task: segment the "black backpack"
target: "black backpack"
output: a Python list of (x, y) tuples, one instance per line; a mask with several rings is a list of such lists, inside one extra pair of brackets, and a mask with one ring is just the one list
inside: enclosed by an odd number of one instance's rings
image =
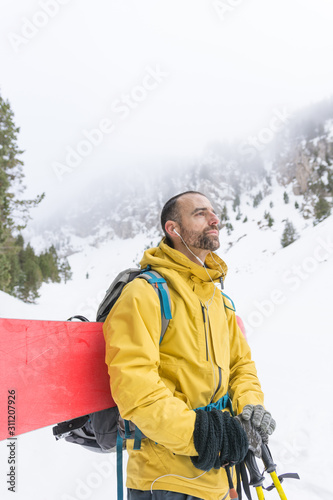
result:
[[(133, 423), (122, 419), (119, 414), (117, 406), (109, 408), (57, 424), (53, 429), (53, 434), (57, 440), (63, 438), (68, 442), (79, 444), (92, 451), (101, 452), (113, 452), (121, 446), (123, 449), (126, 439), (135, 439), (134, 448), (139, 449), (143, 435)], [(131, 268), (121, 272), (113, 281), (107, 291), (98, 309), (96, 319), (97, 322), (104, 322), (109, 313), (119, 297), (125, 285), (134, 279), (139, 278), (146, 279), (153, 287), (159, 297), (161, 306), (161, 319), (162, 321), (160, 343), (161, 343), (171, 318), (171, 307), (170, 294), (165, 279), (156, 272), (147, 267), (145, 270)], [(76, 319), (83, 321), (88, 321), (84, 316), (72, 316), (69, 321)]]

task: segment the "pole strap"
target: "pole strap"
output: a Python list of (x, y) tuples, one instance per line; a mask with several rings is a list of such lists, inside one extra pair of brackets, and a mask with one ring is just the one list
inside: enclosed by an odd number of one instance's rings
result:
[(122, 456), (123, 450), (123, 441), (118, 429), (117, 436), (116, 448), (117, 458), (117, 500), (123, 500), (123, 454)]
[[(277, 476), (275, 472), (275, 482), (278, 484), (276, 480), (277, 479), (280, 484), (280, 486), (284, 479), (291, 478), (296, 479), (300, 479), (300, 477), (298, 473), (285, 473), (278, 476)], [(264, 488), (268, 491), (270, 491), (275, 488), (276, 488), (276, 484), (273, 482), (271, 486)], [(272, 479), (273, 478), (274, 472), (273, 472), (269, 474), (271, 475)]]

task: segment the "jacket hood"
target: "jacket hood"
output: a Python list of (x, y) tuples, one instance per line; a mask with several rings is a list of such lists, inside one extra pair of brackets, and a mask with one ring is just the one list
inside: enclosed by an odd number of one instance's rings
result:
[(143, 268), (150, 266), (154, 269), (163, 268), (171, 269), (178, 272), (196, 276), (201, 281), (206, 282), (210, 281), (210, 276), (213, 281), (218, 281), (222, 277), (224, 281), (228, 268), (224, 261), (215, 253), (208, 254), (205, 261), (206, 266), (210, 271), (208, 276), (206, 269), (205, 268), (193, 262), (182, 253), (176, 250), (165, 243), (165, 239), (163, 239), (158, 247), (151, 248), (145, 251), (144, 255), (139, 265)]

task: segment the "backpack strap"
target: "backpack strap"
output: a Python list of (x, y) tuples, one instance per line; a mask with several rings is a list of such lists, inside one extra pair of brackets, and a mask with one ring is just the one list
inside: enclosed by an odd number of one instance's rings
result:
[(161, 328), (160, 345), (162, 341), (166, 331), (169, 324), (169, 320), (172, 319), (171, 308), (171, 302), (170, 293), (165, 279), (157, 272), (152, 270), (148, 267), (141, 272), (137, 277), (145, 279), (149, 283), (151, 284), (158, 295), (160, 300), (161, 312)]
[(56, 438), (57, 440), (61, 438), (64, 434), (71, 432), (71, 431), (79, 429), (85, 425), (89, 419), (89, 415), (85, 415), (74, 419), (57, 424), (52, 430), (53, 430), (53, 434)]
[[(150, 266), (140, 272), (136, 277), (145, 279), (149, 283), (150, 283), (160, 299), (161, 317), (161, 326), (160, 345), (162, 341), (170, 321), (172, 319), (171, 310), (171, 302), (170, 293), (166, 281), (158, 272), (151, 270)], [(123, 475), (122, 471), (123, 465), (122, 461), (123, 441), (118, 429), (117, 444), (117, 500), (123, 500)], [(142, 434), (139, 428), (135, 425), (134, 441), (133, 450), (140, 450), (141, 444)], [(125, 439), (131, 437), (131, 433), (129, 427), (129, 422), (125, 420), (124, 422), (125, 426)]]
[[(226, 294), (221, 291), (221, 293), (223, 297), (224, 307), (227, 309), (232, 310), (230, 311), (236, 312), (236, 308), (234, 303), (232, 299)], [(228, 307), (225, 302), (224, 299), (225, 298), (227, 298), (230, 302), (232, 305), (232, 307)]]
[(84, 322), (89, 322), (89, 320), (85, 317), (81, 315), (76, 315), (74, 316), (73, 316), (67, 319), (67, 321), (71, 321), (75, 319), (79, 319), (77, 320)]
[(117, 500), (123, 500), (123, 441), (118, 429), (117, 438), (116, 450), (117, 454)]

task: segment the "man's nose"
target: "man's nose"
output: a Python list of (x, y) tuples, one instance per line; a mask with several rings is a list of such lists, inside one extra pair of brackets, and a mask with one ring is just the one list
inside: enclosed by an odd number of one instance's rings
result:
[(220, 220), (217, 215), (213, 212), (211, 212), (209, 220), (209, 224), (211, 225), (218, 226), (220, 224)]

